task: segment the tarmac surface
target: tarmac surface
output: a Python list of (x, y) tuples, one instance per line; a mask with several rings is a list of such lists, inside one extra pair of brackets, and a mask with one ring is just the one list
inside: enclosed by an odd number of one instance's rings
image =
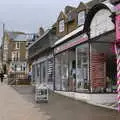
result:
[[(117, 111), (104, 108), (98, 107), (84, 103), (84, 102), (74, 100), (70, 98), (53, 93), (50, 93), (49, 96), (49, 101), (48, 103), (44, 103), (36, 104), (34, 100), (34, 91), (32, 86), (12, 86), (12, 89), (16, 91), (17, 91), (18, 95), (22, 97), (25, 101), (31, 104), (41, 113), (45, 116), (47, 116), (47, 119), (50, 120), (120, 120), (120, 113), (117, 112)], [(40, 118), (39, 120), (44, 120)], [(34, 120), (36, 120), (35, 117)]]

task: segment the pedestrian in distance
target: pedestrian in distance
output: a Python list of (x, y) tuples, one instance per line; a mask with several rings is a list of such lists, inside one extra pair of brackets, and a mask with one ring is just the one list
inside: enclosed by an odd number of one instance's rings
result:
[(0, 74), (1, 83), (3, 83), (3, 81), (4, 75), (2, 71)]
[(32, 72), (30, 71), (29, 70), (28, 76), (28, 80), (31, 81), (32, 76)]

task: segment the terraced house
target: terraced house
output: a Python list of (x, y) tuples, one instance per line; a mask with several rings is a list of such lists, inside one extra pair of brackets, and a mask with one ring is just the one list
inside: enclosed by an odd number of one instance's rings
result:
[[(87, 3), (80, 3), (77, 8), (70, 6), (66, 6), (64, 11), (61, 11), (55, 23), (52, 28), (52, 29), (56, 31), (56, 36), (57, 40), (55, 41), (50, 49), (54, 58), (54, 68), (53, 87), (56, 92), (63, 94), (67, 96), (74, 97), (77, 99), (82, 99), (86, 101), (94, 102), (94, 101), (98, 103), (102, 102), (107, 103), (115, 101), (116, 91), (117, 86), (116, 85), (117, 80), (116, 77), (117, 72), (116, 67), (116, 57), (114, 52), (114, 48), (113, 48), (115, 40), (115, 29), (114, 25), (110, 16), (114, 14), (114, 5), (108, 0), (92, 0)], [(41, 80), (41, 74), (35, 74), (42, 67), (36, 67), (37, 58), (33, 68), (34, 75), (35, 80)], [(48, 77), (45, 77), (47, 84)], [(97, 97), (96, 93), (100, 93)], [(38, 55), (41, 56), (40, 52)], [(43, 74), (45, 75), (47, 76), (47, 74)], [(46, 72), (47, 73), (47, 69)]]
[[(12, 32), (6, 31), (4, 34), (4, 42), (3, 59), (3, 63), (4, 69), (11, 79), (9, 82), (9, 85), (11, 81), (12, 82), (11, 84), (15, 83), (17, 79), (18, 78), (19, 78), (23, 77), (23, 79), (28, 72), (27, 63), (27, 52), (26, 45), (32, 37), (24, 33), (20, 32)], [(13, 79), (14, 78), (16, 79)]]

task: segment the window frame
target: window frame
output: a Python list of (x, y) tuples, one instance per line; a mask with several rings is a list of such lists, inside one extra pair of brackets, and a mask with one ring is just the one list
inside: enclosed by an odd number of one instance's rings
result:
[(87, 12), (83, 11), (79, 11), (81, 12), (78, 12), (77, 18), (77, 22), (78, 26), (83, 25), (84, 25), (85, 19), (85, 13)]
[(62, 19), (59, 21), (59, 31), (60, 33), (65, 31), (65, 21), (66, 20)]
[(16, 42), (16, 49), (20, 49), (20, 42)]

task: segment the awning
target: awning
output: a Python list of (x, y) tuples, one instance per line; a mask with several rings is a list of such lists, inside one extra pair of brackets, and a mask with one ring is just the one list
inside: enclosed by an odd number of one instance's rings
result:
[(63, 42), (69, 38), (83, 30), (84, 26), (83, 24), (82, 26), (81, 26), (75, 30), (66, 35), (60, 39), (56, 42), (54, 43), (54, 47), (55, 46)]

